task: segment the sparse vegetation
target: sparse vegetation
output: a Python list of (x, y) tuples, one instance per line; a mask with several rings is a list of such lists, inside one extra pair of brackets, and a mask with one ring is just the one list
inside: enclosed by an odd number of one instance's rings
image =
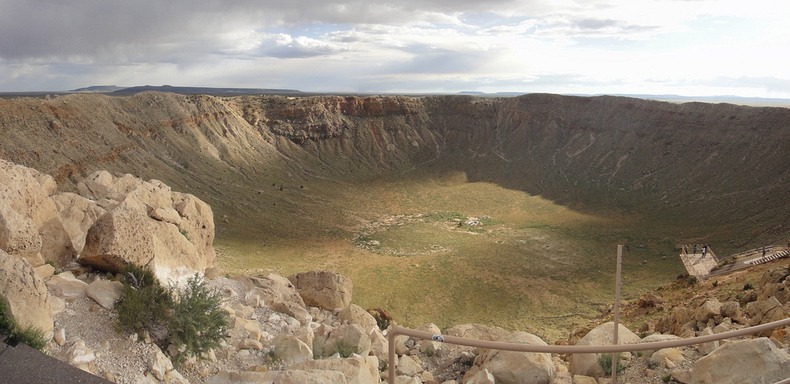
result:
[(220, 307), (221, 299), (218, 293), (208, 289), (202, 279), (197, 275), (189, 279), (184, 290), (178, 291), (174, 288), (163, 287), (158, 281), (151, 270), (146, 268), (130, 265), (124, 273), (125, 278), (122, 296), (117, 306), (119, 328), (125, 332), (136, 333), (147, 331), (162, 348), (173, 343), (183, 352), (172, 358), (176, 364), (191, 356), (198, 356), (217, 346), (224, 337), (229, 325), (227, 314)]
[[(603, 370), (606, 376), (611, 376), (612, 370), (612, 366), (613, 354), (601, 354), (598, 358), (598, 364)], [(618, 374), (624, 372), (626, 366), (623, 362), (622, 359), (618, 359), (617, 365), (616, 369)]]
[(647, 367), (650, 369), (656, 369), (659, 367), (659, 363), (654, 360), (647, 360)]
[[(165, 327), (167, 310), (172, 307), (173, 299), (169, 289), (161, 285), (150, 269), (130, 264), (123, 272), (123, 286), (122, 295), (116, 307), (119, 328), (128, 333), (137, 333), (147, 330), (160, 330)], [(151, 333), (158, 335), (161, 331)]]
[(334, 352), (339, 354), (341, 358), (346, 358), (350, 357), (353, 353), (358, 353), (357, 347), (341, 340), (338, 340), (334, 345)]
[(173, 308), (173, 313), (167, 322), (169, 333), (168, 342), (184, 347), (184, 353), (177, 357), (199, 355), (219, 346), (220, 341), (224, 339), (229, 323), (227, 313), (220, 308), (221, 300), (219, 293), (208, 289), (200, 276), (196, 275), (188, 280), (186, 288), (181, 292)]
[(17, 341), (39, 350), (43, 350), (47, 342), (43, 331), (37, 328), (30, 326), (21, 328), (8, 312), (5, 302), (0, 298), (0, 333), (6, 334), (13, 341)]

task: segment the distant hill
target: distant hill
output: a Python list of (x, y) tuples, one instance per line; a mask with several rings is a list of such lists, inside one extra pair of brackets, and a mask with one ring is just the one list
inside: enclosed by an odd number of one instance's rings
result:
[(68, 91), (70, 93), (109, 93), (124, 89), (125, 87), (118, 86), (114, 85), (99, 85), (97, 86), (92, 86), (81, 88), (76, 89)]
[(202, 87), (195, 87), (173, 86), (168, 85), (158, 86), (144, 85), (146, 86), (137, 86), (118, 89), (111, 93), (115, 95), (130, 95), (150, 91), (165, 92), (189, 95), (205, 94), (219, 96), (235, 96), (263, 94), (280, 95), (302, 94), (302, 91), (287, 89), (273, 89), (251, 88), (224, 88)]

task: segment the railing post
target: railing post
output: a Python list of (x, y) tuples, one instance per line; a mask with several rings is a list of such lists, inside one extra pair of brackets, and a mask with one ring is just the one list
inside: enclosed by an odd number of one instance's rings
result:
[(396, 359), (395, 346), (395, 339), (397, 335), (397, 331), (398, 327), (391, 327), (387, 336), (389, 340), (388, 347), (388, 384), (395, 384)]
[[(622, 255), (623, 245), (618, 245), (617, 250), (616, 278), (614, 310), (614, 313), (613, 345), (618, 345), (619, 335), (619, 307), (621, 291), (621, 273)], [(611, 374), (612, 384), (617, 384), (617, 366), (619, 358), (619, 353), (617, 353), (612, 355), (612, 366)]]

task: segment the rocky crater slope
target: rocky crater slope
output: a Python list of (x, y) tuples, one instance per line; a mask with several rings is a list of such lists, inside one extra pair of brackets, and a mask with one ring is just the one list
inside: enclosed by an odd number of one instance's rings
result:
[[(21, 98), (0, 100), (0, 157), (52, 175), (66, 189), (74, 189), (78, 181), (101, 168), (117, 173), (131, 173), (186, 190), (207, 201), (219, 214), (266, 215), (273, 205), (261, 206), (262, 197), (286, 207), (297, 203), (282, 200), (265, 187), (272, 185), (300, 190), (313, 181), (360, 181), (383, 177), (398, 178), (463, 171), (471, 181), (488, 181), (541, 196), (583, 211), (631, 211), (661, 219), (668, 218), (723, 244), (718, 249), (785, 241), (790, 207), (790, 110), (701, 103), (676, 104), (619, 97), (577, 97), (537, 94), (511, 98), (479, 98), (466, 96), (386, 97), (318, 96), (314, 97), (246, 96), (227, 98), (150, 93), (131, 96), (71, 95), (47, 99)], [(294, 230), (282, 219), (282, 232)], [(305, 187), (304, 200), (315, 199)], [(310, 214), (295, 208), (289, 213)]]
[[(213, 265), (213, 214), (210, 206), (190, 194), (176, 192), (160, 181), (98, 171), (77, 183), (78, 194), (60, 192), (52, 177), (26, 167), (0, 160), (0, 299), (16, 322), (44, 330), (47, 353), (84, 370), (118, 383), (378, 383), (394, 369), (398, 383), (511, 383), (600, 383), (607, 366), (599, 355), (579, 354), (570, 356), (477, 349), (442, 343), (441, 335), (539, 345), (547, 343), (531, 333), (465, 323), (443, 329), (429, 323), (418, 328), (436, 336), (430, 340), (384, 336), (396, 325), (380, 310), (367, 310), (353, 304), (353, 281), (332, 271), (301, 272), (287, 278), (273, 273), (250, 276), (221, 276)], [(687, 279), (648, 293), (624, 307), (629, 319), (643, 319), (637, 335), (622, 324), (618, 329), (621, 344), (628, 344), (708, 335), (789, 318), (790, 312), (790, 270), (784, 265), (763, 265), (756, 275), (742, 272), (702, 283)], [(222, 298), (221, 307), (232, 324), (219, 346), (176, 367), (172, 362), (184, 351), (178, 344), (156, 345), (150, 332), (127, 334), (118, 330), (116, 304), (122, 293), (118, 266), (129, 263), (151, 266), (160, 280), (177, 285), (183, 276), (197, 272)], [(756, 382), (775, 382), (790, 376), (789, 325), (749, 337), (692, 346), (622, 354), (626, 382), (652, 383), (673, 382), (698, 384)], [(615, 326), (604, 317), (588, 327), (574, 331), (564, 343), (582, 345), (608, 344)], [(390, 341), (397, 356), (395, 366), (388, 364)]]

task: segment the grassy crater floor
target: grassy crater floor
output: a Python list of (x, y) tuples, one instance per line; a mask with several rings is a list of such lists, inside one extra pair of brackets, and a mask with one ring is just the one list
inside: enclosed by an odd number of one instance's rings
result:
[[(374, 182), (360, 185), (323, 185), (290, 204), (304, 207), (297, 213), (270, 208), (237, 223), (233, 217), (218, 221), (218, 236), (215, 244), (220, 254), (219, 264), (227, 274), (274, 271), (284, 275), (310, 270), (334, 270), (349, 276), (354, 284), (354, 302), (366, 308), (381, 307), (390, 312), (399, 323), (411, 326), (432, 322), (442, 327), (471, 322), (524, 330), (555, 341), (577, 326), (596, 316), (613, 301), (616, 244), (631, 243), (624, 262), (624, 297), (628, 297), (673, 280), (683, 269), (674, 251), (674, 243), (648, 230), (651, 224), (623, 215), (592, 215), (575, 211), (542, 198), (487, 183), (469, 183), (461, 173), (447, 177)], [(310, 199), (311, 192), (320, 195), (320, 199)], [(651, 232), (651, 237), (638, 235)]]

